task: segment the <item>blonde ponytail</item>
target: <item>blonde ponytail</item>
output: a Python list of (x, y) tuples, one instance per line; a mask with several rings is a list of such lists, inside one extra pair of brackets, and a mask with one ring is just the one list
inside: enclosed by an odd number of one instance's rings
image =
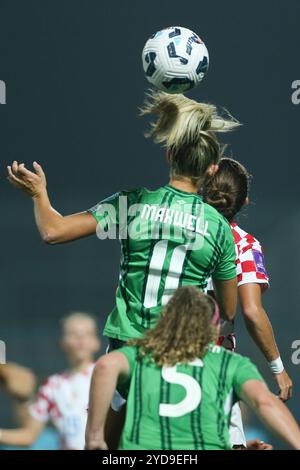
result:
[[(161, 92), (150, 91), (148, 94), (143, 106), (140, 110), (141, 115), (156, 115), (157, 119), (150, 124), (150, 129), (144, 136), (151, 137), (156, 143), (160, 143), (172, 149), (173, 157), (177, 155), (177, 163), (173, 160), (175, 173), (196, 178), (201, 178), (209, 165), (218, 162), (222, 154), (222, 148), (215, 134), (219, 132), (229, 132), (237, 127), (241, 124), (227, 112), (223, 112), (224, 117), (218, 113), (215, 105), (202, 103), (192, 100), (181, 94), (169, 94)], [(186, 161), (181, 165), (180, 160), (183, 159)], [(187, 163), (190, 159), (190, 165)]]

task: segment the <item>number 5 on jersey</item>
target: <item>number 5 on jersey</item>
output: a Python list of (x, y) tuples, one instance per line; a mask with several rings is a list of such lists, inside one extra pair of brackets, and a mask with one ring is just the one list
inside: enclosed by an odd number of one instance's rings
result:
[[(159, 409), (159, 415), (162, 416), (175, 418), (183, 416), (195, 410), (200, 405), (202, 393), (200, 385), (194, 378), (187, 374), (177, 371), (177, 366), (172, 367), (163, 367), (162, 372), (162, 376), (165, 381), (172, 384), (176, 384), (184, 387), (186, 394), (185, 398), (177, 404), (160, 404)], [(197, 367), (203, 367), (203, 360), (197, 359), (189, 364), (189, 365)]]

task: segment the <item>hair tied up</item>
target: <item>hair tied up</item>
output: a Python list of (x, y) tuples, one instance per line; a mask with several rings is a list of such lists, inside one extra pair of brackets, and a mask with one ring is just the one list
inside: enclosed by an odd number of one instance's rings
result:
[(220, 190), (217, 188), (212, 188), (214, 187), (210, 188), (205, 198), (207, 203), (213, 206), (214, 207), (226, 217), (230, 214), (231, 214), (233, 206), (234, 206), (234, 199), (230, 194)]

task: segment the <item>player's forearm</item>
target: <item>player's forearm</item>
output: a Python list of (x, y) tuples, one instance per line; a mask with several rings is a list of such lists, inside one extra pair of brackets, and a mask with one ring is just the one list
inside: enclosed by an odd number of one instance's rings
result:
[(214, 289), (216, 301), (217, 301), (220, 309), (220, 314), (222, 318), (228, 321), (233, 321), (236, 314), (237, 304), (237, 286), (236, 277), (234, 279), (223, 281), (213, 279)]
[(64, 217), (55, 210), (51, 205), (46, 189), (34, 198), (33, 196), (34, 209), (34, 213), (37, 227), (43, 240), (47, 243), (51, 243), (55, 242), (56, 235), (62, 227)]
[(18, 429), (22, 429), (26, 427), (27, 429), (28, 418), (29, 414), (28, 412), (28, 408), (29, 402), (25, 400), (20, 400), (16, 398), (13, 398), (11, 402), (12, 404), (14, 421), (17, 423)]
[(252, 407), (258, 416), (269, 429), (280, 438), (288, 444), (291, 448), (300, 450), (300, 430), (298, 425), (286, 406), (276, 397), (268, 391), (268, 396), (264, 399), (259, 399), (257, 404)]
[(248, 331), (252, 338), (264, 355), (268, 362), (273, 361), (279, 357), (279, 353), (274, 336), (272, 327), (268, 317), (263, 307), (262, 300), (262, 290), (260, 284), (254, 282), (252, 283), (247, 283), (239, 286), (239, 298), (242, 312)]
[(248, 311), (246, 315), (243, 311), (246, 327), (253, 340), (264, 355), (268, 362), (272, 361), (278, 358), (280, 354), (276, 343), (272, 327), (268, 317), (266, 313), (262, 307), (256, 307), (254, 306), (251, 312)]
[(37, 436), (34, 436), (30, 430), (26, 428), (21, 428), (17, 429), (0, 429), (0, 444), (12, 446), (17, 446), (26, 447), (31, 445), (35, 440)]
[(114, 370), (110, 368), (107, 362), (99, 360), (94, 371), (91, 384), (88, 414), (88, 418), (86, 430), (86, 449), (92, 449), (97, 448), (104, 440), (104, 428), (107, 415), (117, 383), (117, 374), (114, 373)]

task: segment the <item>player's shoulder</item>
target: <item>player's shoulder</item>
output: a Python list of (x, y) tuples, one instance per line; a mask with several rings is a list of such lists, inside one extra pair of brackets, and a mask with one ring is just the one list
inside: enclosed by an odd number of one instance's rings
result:
[(208, 354), (212, 356), (217, 356), (222, 357), (228, 355), (232, 355), (233, 353), (232, 351), (227, 349), (220, 345), (215, 344), (211, 344), (209, 345)]
[(120, 197), (124, 197), (133, 198), (138, 196), (143, 192), (144, 188), (139, 187), (141, 188), (123, 189), (118, 191), (114, 193), (102, 200), (99, 204), (104, 205), (102, 204), (107, 204), (114, 203), (119, 200)]
[(209, 355), (212, 357), (219, 357), (221, 361), (222, 360), (227, 358), (228, 361), (229, 359), (231, 363), (239, 364), (242, 362), (248, 362), (251, 360), (244, 356), (240, 354), (233, 351), (227, 349), (222, 346), (216, 345), (212, 344), (214, 345), (210, 345), (209, 350)]
[(125, 197), (132, 197), (137, 196), (142, 193), (144, 188), (140, 187), (133, 187), (135, 188), (123, 189), (122, 189), (113, 194), (104, 200), (108, 202), (111, 200), (116, 199), (117, 199), (122, 196)]
[(128, 362), (131, 374), (135, 370), (137, 365), (143, 363), (143, 365), (147, 365), (147, 361), (145, 356), (142, 352), (139, 346), (140, 345), (128, 344), (127, 344), (116, 350), (118, 352), (124, 355)]
[[(53, 390), (58, 389), (63, 386), (67, 383), (71, 382), (74, 377), (73, 373), (72, 375), (68, 370), (53, 374), (46, 378), (42, 384), (42, 386)], [(91, 363), (85, 370), (77, 373), (76, 375), (88, 380), (91, 378), (94, 368), (95, 364)]]
[(127, 204), (131, 205), (134, 204), (140, 203), (142, 199), (147, 193), (147, 189), (143, 187), (136, 187), (132, 188), (126, 189), (119, 191), (118, 195), (119, 199), (121, 197), (125, 199), (126, 197), (127, 201)]
[(59, 373), (56, 373), (49, 376), (41, 383), (41, 387), (45, 389), (54, 390), (60, 387), (65, 380), (67, 380), (68, 376), (67, 372), (63, 372)]
[(139, 344), (126, 344), (117, 350), (117, 352), (124, 354), (130, 364), (131, 367), (137, 365), (137, 363), (143, 363), (143, 365), (150, 366), (148, 365), (157, 367), (154, 360), (153, 355), (150, 353), (145, 354), (143, 350)]
[(131, 359), (133, 357), (137, 357), (139, 354), (139, 347), (136, 345), (129, 344), (125, 344), (125, 345), (118, 349), (116, 351), (121, 353), (125, 355), (128, 359)]
[(235, 241), (236, 244), (242, 246), (247, 246), (255, 248), (258, 250), (262, 250), (261, 244), (259, 240), (253, 235), (241, 228), (236, 222), (232, 222), (230, 225)]

